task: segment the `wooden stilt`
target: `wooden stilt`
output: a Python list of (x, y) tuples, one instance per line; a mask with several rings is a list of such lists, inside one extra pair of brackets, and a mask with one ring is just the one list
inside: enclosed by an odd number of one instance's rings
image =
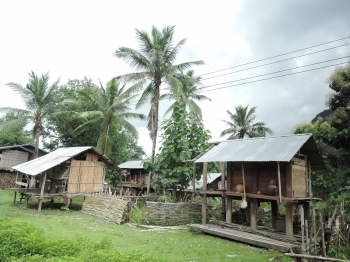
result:
[(196, 195), (195, 183), (196, 169), (196, 163), (193, 163), (193, 173), (192, 182), (193, 186), (192, 195), (192, 201), (193, 201)]
[(228, 223), (232, 223), (232, 198), (228, 197), (227, 199), (226, 210), (226, 222)]
[(42, 207), (43, 194), (44, 192), (46, 177), (46, 173), (45, 171), (44, 175), (41, 185), (41, 191), (39, 200), (38, 205), (38, 212), (40, 212)]
[(50, 202), (50, 208), (53, 209), (54, 201), (54, 199), (51, 199)]
[(256, 229), (257, 227), (257, 199), (251, 199), (250, 204), (250, 218), (251, 228), (252, 228)]
[(278, 211), (279, 207), (278, 206), (277, 201), (272, 201), (271, 204), (271, 214), (272, 224), (272, 228), (276, 229), (276, 227), (275, 223), (278, 217)]
[(286, 230), (286, 236), (293, 236), (293, 206), (292, 204), (288, 204), (285, 206), (286, 212), (285, 216)]
[(150, 188), (151, 174), (151, 170), (149, 173), (147, 184), (147, 196), (150, 192)]
[(16, 202), (16, 198), (17, 192), (15, 190), (14, 195), (14, 202)]
[(278, 171), (277, 169), (278, 173), (278, 183), (279, 197), (280, 203), (282, 203), (282, 199), (281, 188), (281, 180), (280, 169), (280, 165), (278, 161), (277, 164), (278, 166), (277, 167)]
[[(206, 200), (207, 195), (205, 192), (202, 196), (202, 223), (203, 225), (206, 224), (207, 216), (207, 211), (206, 206), (207, 198)], [(209, 163), (205, 162), (203, 164), (203, 190), (206, 191), (207, 189), (207, 170), (208, 164)]]

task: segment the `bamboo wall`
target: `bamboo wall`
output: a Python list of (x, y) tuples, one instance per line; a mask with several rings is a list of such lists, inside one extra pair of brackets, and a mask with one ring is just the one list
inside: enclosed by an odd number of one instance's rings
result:
[(105, 166), (103, 162), (95, 161), (84, 161), (72, 160), (69, 173), (68, 186), (68, 193), (84, 193), (99, 192), (103, 190), (104, 172)]

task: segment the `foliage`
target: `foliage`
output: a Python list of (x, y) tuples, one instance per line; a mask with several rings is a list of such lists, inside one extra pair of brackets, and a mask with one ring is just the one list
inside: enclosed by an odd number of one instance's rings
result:
[(328, 198), (333, 191), (340, 186), (340, 180), (335, 177), (339, 177), (338, 162), (338, 153), (336, 149), (329, 144), (334, 138), (337, 132), (335, 128), (331, 127), (329, 123), (324, 121), (320, 116), (315, 123), (305, 123), (297, 125), (294, 134), (312, 133), (315, 139), (317, 144), (326, 166), (326, 169), (316, 170), (313, 171), (313, 178), (312, 183), (313, 191), (314, 195), (323, 198)]
[(174, 64), (181, 47), (185, 44), (186, 39), (183, 39), (175, 45), (173, 39), (175, 27), (171, 25), (160, 30), (153, 25), (150, 36), (146, 31), (136, 30), (137, 39), (139, 42), (139, 51), (126, 47), (121, 47), (116, 50), (115, 56), (122, 59), (128, 63), (131, 67), (135, 68), (138, 72), (120, 76), (127, 81), (139, 82), (145, 88), (136, 106), (138, 108), (145, 104), (150, 102), (151, 106), (148, 116), (148, 122), (147, 127), (150, 133), (150, 137), (152, 140), (152, 149), (151, 162), (154, 162), (156, 142), (157, 138), (158, 128), (160, 89), (161, 85), (165, 84), (175, 90), (180, 90), (182, 84), (177, 77), (181, 74), (181, 71), (189, 68), (195, 65), (202, 65), (204, 61), (199, 61), (187, 62), (179, 64)]
[(163, 194), (165, 195), (160, 195), (157, 199), (158, 202), (164, 202), (168, 203), (172, 202), (172, 196), (169, 194)]
[(239, 105), (235, 107), (235, 115), (228, 110), (226, 111), (229, 116), (231, 121), (221, 120), (224, 122), (230, 127), (222, 131), (220, 135), (221, 137), (229, 135), (228, 139), (242, 139), (246, 137), (264, 137), (268, 134), (272, 134), (272, 130), (266, 126), (265, 122), (254, 122), (256, 116), (255, 111), (256, 113), (256, 107), (253, 107), (248, 110), (249, 104), (245, 107)]
[[(26, 144), (33, 144), (33, 140), (29, 131), (24, 130), (26, 123), (22, 125), (14, 128), (10, 130), (0, 132), (0, 146), (8, 146)], [(17, 119), (18, 118), (16, 114), (14, 113), (9, 113), (4, 116), (0, 118), (0, 123), (2, 123)]]
[[(157, 153), (156, 161), (152, 167), (154, 173), (161, 174), (161, 180), (159, 177), (158, 181), (162, 183), (163, 187), (173, 187), (179, 185), (181, 189), (186, 188), (192, 180), (193, 166), (192, 162), (182, 162), (185, 160), (190, 160), (209, 147), (207, 143), (211, 136), (209, 131), (204, 129), (203, 123), (194, 120), (191, 116), (186, 113), (184, 107), (179, 103), (177, 103), (174, 108), (173, 115), (171, 119), (163, 121), (162, 129), (164, 130), (164, 134), (162, 136), (162, 144), (159, 155)], [(196, 178), (199, 179), (202, 173), (202, 168), (200, 165), (196, 165)], [(144, 168), (147, 169), (150, 163), (144, 163)]]
[(35, 158), (38, 157), (38, 153), (39, 141), (44, 121), (53, 118), (60, 119), (56, 113), (57, 94), (59, 79), (50, 86), (49, 83), (49, 73), (46, 73), (39, 77), (32, 70), (29, 74), (29, 81), (24, 88), (21, 84), (12, 82), (7, 84), (7, 85), (20, 94), (25, 105), (26, 110), (9, 107), (0, 108), (0, 112), (9, 113), (13, 113), (17, 115), (17, 118), (0, 124), (0, 131), (7, 130), (17, 127), (23, 126), (28, 120), (34, 124), (35, 142)]
[(175, 88), (168, 88), (170, 89), (169, 93), (163, 94), (159, 99), (174, 99), (175, 101), (167, 110), (164, 115), (165, 115), (173, 111), (173, 109), (177, 100), (184, 105), (186, 110), (188, 107), (188, 113), (198, 120), (202, 120), (202, 110), (194, 100), (201, 101), (207, 100), (210, 101), (212, 100), (204, 95), (199, 94), (200, 89), (198, 87), (201, 83), (200, 84), (201, 77), (194, 77), (194, 70), (188, 70), (185, 74), (181, 74), (177, 76), (178, 80), (182, 83), (181, 89)]

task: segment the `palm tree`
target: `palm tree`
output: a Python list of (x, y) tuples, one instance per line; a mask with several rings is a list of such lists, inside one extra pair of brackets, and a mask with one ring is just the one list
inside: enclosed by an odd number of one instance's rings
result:
[(37, 158), (38, 156), (39, 141), (41, 133), (43, 122), (48, 119), (56, 117), (55, 114), (56, 113), (55, 109), (56, 93), (59, 87), (59, 79), (50, 86), (49, 83), (49, 72), (45, 73), (40, 77), (36, 75), (32, 70), (29, 74), (29, 81), (24, 88), (20, 83), (11, 82), (6, 85), (10, 87), (15, 91), (19, 93), (25, 105), (26, 109), (22, 109), (7, 107), (0, 108), (0, 112), (5, 113), (14, 113), (20, 116), (16, 119), (6, 122), (0, 124), (0, 131), (7, 130), (23, 125), (29, 120), (34, 124), (35, 144), (35, 152), (34, 157)]
[[(138, 92), (140, 84), (136, 84), (126, 89), (125, 85), (120, 86), (120, 81), (114, 77), (107, 85), (106, 89), (100, 83), (100, 88), (97, 89), (95, 94), (92, 94), (90, 89), (88, 89), (77, 91), (84, 103), (89, 103), (95, 108), (94, 110), (77, 113), (78, 117), (84, 120), (84, 123), (80, 125), (73, 131), (73, 135), (77, 135), (87, 130), (92, 126), (101, 126), (101, 132), (97, 144), (96, 149), (108, 157), (111, 153), (111, 138), (108, 136), (112, 125), (119, 125), (134, 137), (137, 138), (138, 134), (136, 128), (125, 119), (136, 118), (143, 120), (145, 119), (145, 115), (131, 112), (130, 104), (137, 95), (133, 94)], [(80, 103), (76, 101), (65, 101), (68, 103)]]
[(222, 137), (226, 135), (230, 135), (227, 140), (236, 139), (242, 139), (246, 137), (263, 137), (267, 134), (272, 134), (272, 130), (266, 126), (264, 122), (260, 122), (254, 123), (256, 117), (255, 113), (256, 111), (256, 107), (253, 107), (248, 110), (249, 104), (245, 107), (238, 105), (235, 109), (235, 114), (233, 114), (228, 110), (226, 111), (230, 118), (232, 122), (227, 121), (223, 120), (222, 121), (229, 125), (229, 128), (222, 131), (220, 135)]
[(151, 161), (154, 162), (155, 151), (157, 138), (158, 128), (160, 89), (161, 85), (165, 84), (174, 89), (180, 89), (182, 84), (177, 77), (181, 71), (189, 68), (194, 65), (202, 65), (204, 61), (199, 61), (187, 62), (174, 65), (178, 53), (180, 49), (185, 43), (186, 39), (181, 40), (175, 46), (173, 42), (174, 26), (168, 26), (160, 30), (153, 26), (150, 35), (145, 31), (140, 31), (136, 29), (136, 33), (139, 44), (139, 51), (126, 47), (117, 48), (115, 56), (122, 59), (128, 63), (131, 67), (135, 68), (138, 72), (128, 74), (121, 76), (125, 81), (135, 81), (148, 80), (145, 84), (145, 88), (139, 100), (136, 105), (137, 109), (146, 103), (151, 102), (151, 107), (148, 116), (148, 123), (147, 127), (150, 133), (150, 137), (152, 140), (152, 150)]
[(180, 90), (176, 89), (170, 88), (170, 92), (161, 96), (160, 99), (174, 99), (175, 101), (164, 114), (165, 115), (173, 111), (174, 108), (177, 101), (184, 105), (186, 110), (188, 109), (190, 115), (191, 115), (198, 120), (202, 120), (202, 110), (194, 100), (201, 101), (206, 100), (211, 101), (211, 99), (204, 95), (199, 94), (200, 89), (198, 87), (201, 83), (201, 77), (194, 77), (194, 70), (189, 70), (184, 74), (179, 75), (178, 78), (182, 84)]

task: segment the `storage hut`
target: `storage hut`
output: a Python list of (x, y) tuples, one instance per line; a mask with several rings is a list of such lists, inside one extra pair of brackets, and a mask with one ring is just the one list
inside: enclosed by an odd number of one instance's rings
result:
[(54, 199), (61, 198), (72, 198), (84, 195), (85, 193), (101, 192), (103, 189), (106, 167), (113, 165), (113, 162), (99, 152), (93, 147), (72, 147), (68, 148), (60, 148), (53, 152), (41, 157), (19, 165), (11, 167), (17, 171), (17, 178), (23, 175), (27, 177), (35, 177), (38, 182), (36, 188), (31, 188), (29, 184), (18, 181), (16, 181), (25, 187), (20, 189), (16, 188), (11, 190), (21, 193), (26, 200), (30, 197), (39, 199), (38, 211), (41, 211), (42, 199), (51, 199), (52, 204)]
[[(227, 176), (227, 189), (219, 191), (208, 190), (204, 183), (201, 193), (203, 206), (202, 209), (202, 224), (206, 223), (206, 197), (216, 195), (227, 199), (226, 210), (226, 222), (232, 223), (232, 199), (245, 200), (248, 204), (250, 211), (250, 224), (252, 228), (256, 228), (257, 224), (257, 207), (260, 202), (270, 202), (271, 206), (273, 227), (276, 227), (279, 205), (284, 205), (286, 210), (285, 223), (286, 236), (293, 236), (293, 206), (302, 205), (304, 210), (304, 219), (309, 219), (309, 202), (321, 200), (317, 198), (313, 198), (311, 185), (312, 179), (311, 168), (324, 168), (324, 163), (312, 134), (301, 134), (299, 135), (294, 135), (233, 140), (225, 141), (213, 146), (210, 150), (197, 159), (195, 163), (203, 162), (204, 169), (206, 169), (208, 162), (221, 162), (225, 168), (222, 174), (223, 181), (226, 172)], [(203, 170), (203, 175), (207, 171)]]
[(128, 161), (123, 163), (119, 165), (121, 178), (120, 179), (121, 183), (121, 187), (130, 191), (132, 195), (136, 196), (137, 195), (142, 191), (144, 192), (147, 188), (149, 176), (149, 173), (144, 170), (141, 159), (138, 161)]
[[(25, 144), (21, 145), (8, 146), (0, 147), (0, 189), (19, 187), (20, 186), (15, 183), (16, 179), (16, 174), (12, 167), (34, 159), (34, 154), (35, 146), (30, 144)], [(48, 154), (45, 150), (39, 148), (39, 157)]]

